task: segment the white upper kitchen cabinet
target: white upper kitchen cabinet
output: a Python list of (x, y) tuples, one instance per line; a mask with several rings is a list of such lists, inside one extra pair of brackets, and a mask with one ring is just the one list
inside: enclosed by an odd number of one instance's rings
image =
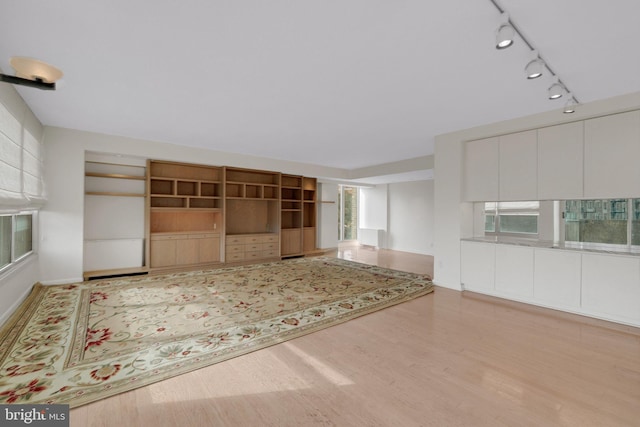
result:
[(466, 201), (498, 201), (499, 166), (498, 162), (499, 138), (488, 138), (481, 140), (469, 141), (465, 145), (464, 184), (464, 197)]
[(640, 159), (640, 110), (623, 113), (586, 120), (584, 131), (584, 198), (609, 198), (636, 197), (640, 196), (640, 169), (638, 160)]
[(583, 197), (583, 163), (584, 123), (582, 121), (538, 129), (538, 172), (537, 176), (538, 184), (538, 200), (555, 200), (578, 199)]
[(538, 155), (537, 142), (537, 130), (528, 131), (505, 135), (499, 138), (499, 200), (504, 201), (529, 200), (537, 200), (537, 159)]

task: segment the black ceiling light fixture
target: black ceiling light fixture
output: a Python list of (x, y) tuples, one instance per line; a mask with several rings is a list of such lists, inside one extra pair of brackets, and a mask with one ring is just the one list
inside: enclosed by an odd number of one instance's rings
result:
[[(533, 45), (522, 33), (510, 18), (505, 9), (498, 4), (498, 0), (489, 0), (501, 15), (501, 23), (496, 33), (496, 48), (501, 50), (513, 45), (516, 34), (525, 44), (530, 49), (533, 59), (529, 61), (525, 67), (525, 72), (527, 79), (532, 80), (541, 77), (546, 69), (554, 80), (554, 82), (548, 89), (548, 98), (552, 100), (558, 99), (570, 92), (567, 87), (544, 59), (540, 55)], [(575, 95), (572, 94), (563, 112), (569, 114), (575, 112), (575, 108), (579, 103)]]
[(20, 85), (46, 90), (56, 90), (56, 81), (60, 79), (63, 74), (61, 70), (49, 64), (35, 59), (23, 57), (12, 57), (9, 62), (16, 72), (15, 76), (4, 74), (0, 74), (0, 81), (13, 84)]

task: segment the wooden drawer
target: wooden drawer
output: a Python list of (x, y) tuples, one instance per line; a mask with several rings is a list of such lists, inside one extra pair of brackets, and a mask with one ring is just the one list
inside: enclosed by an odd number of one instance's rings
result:
[(250, 259), (258, 259), (263, 257), (263, 252), (261, 251), (250, 251), (245, 253), (245, 259), (249, 260)]
[(171, 240), (184, 239), (188, 238), (188, 236), (181, 234), (166, 234), (156, 235), (152, 234), (150, 238), (152, 240)]
[(227, 247), (226, 245), (225, 252), (226, 254), (239, 253), (244, 253), (245, 251), (245, 246), (243, 245), (228, 245)]
[(262, 253), (262, 257), (266, 258), (271, 257), (277, 257), (279, 256), (277, 248), (272, 250), (263, 250)]
[(188, 237), (188, 238), (193, 239), (197, 239), (210, 238), (219, 237), (219, 233), (201, 233), (199, 234), (190, 234)]
[(277, 242), (271, 242), (267, 243), (263, 243), (262, 248), (262, 250), (267, 251), (276, 250), (277, 252), (278, 246), (279, 246)]
[(225, 261), (228, 262), (241, 261), (245, 259), (245, 255), (243, 251), (242, 253), (231, 253), (226, 255), (226, 257)]
[(234, 245), (243, 244), (246, 242), (245, 239), (246, 236), (235, 235), (231, 235), (226, 237), (226, 245)]
[(263, 236), (263, 242), (267, 243), (278, 243), (278, 235), (276, 234), (269, 234), (271, 235), (267, 235)]
[(249, 252), (250, 251), (261, 251), (263, 248), (263, 244), (261, 243), (253, 243), (249, 244), (246, 244), (245, 247), (245, 251)]
[(262, 243), (263, 236), (259, 235), (246, 235), (248, 236), (244, 236), (246, 245), (247, 244), (251, 244)]

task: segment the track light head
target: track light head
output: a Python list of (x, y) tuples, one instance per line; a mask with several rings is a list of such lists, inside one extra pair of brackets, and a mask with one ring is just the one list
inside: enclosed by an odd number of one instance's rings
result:
[(574, 97), (570, 97), (566, 103), (564, 108), (563, 113), (568, 114), (574, 113), (576, 111), (575, 108), (578, 104)]
[(525, 72), (528, 79), (535, 79), (541, 77), (543, 73), (544, 67), (545, 65), (543, 60), (539, 58), (534, 59), (527, 64), (525, 68)]
[(506, 48), (512, 45), (514, 41), (515, 31), (513, 27), (507, 22), (501, 25), (498, 29), (496, 35), (496, 49), (501, 50)]
[(565, 91), (564, 87), (558, 82), (556, 82), (551, 85), (548, 90), (548, 95), (549, 99), (553, 100), (561, 98), (564, 95)]

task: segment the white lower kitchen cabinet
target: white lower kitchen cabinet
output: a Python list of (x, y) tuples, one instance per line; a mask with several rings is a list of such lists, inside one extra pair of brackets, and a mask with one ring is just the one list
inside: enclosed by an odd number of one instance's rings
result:
[(495, 250), (497, 245), (490, 243), (463, 241), (461, 243), (461, 280), (464, 289), (481, 292), (485, 291), (494, 291), (495, 271)]
[(497, 245), (495, 253), (496, 261), (495, 287), (496, 291), (519, 298), (533, 298), (533, 292), (534, 248), (514, 245)]
[(537, 248), (535, 252), (534, 285), (534, 299), (543, 304), (558, 307), (578, 309), (581, 303), (581, 275), (582, 253), (573, 251), (564, 251), (555, 249)]
[(590, 254), (584, 253), (582, 257), (582, 307), (595, 314), (606, 316), (611, 316), (615, 319), (640, 322), (640, 258), (636, 256), (624, 256), (604, 254)]

